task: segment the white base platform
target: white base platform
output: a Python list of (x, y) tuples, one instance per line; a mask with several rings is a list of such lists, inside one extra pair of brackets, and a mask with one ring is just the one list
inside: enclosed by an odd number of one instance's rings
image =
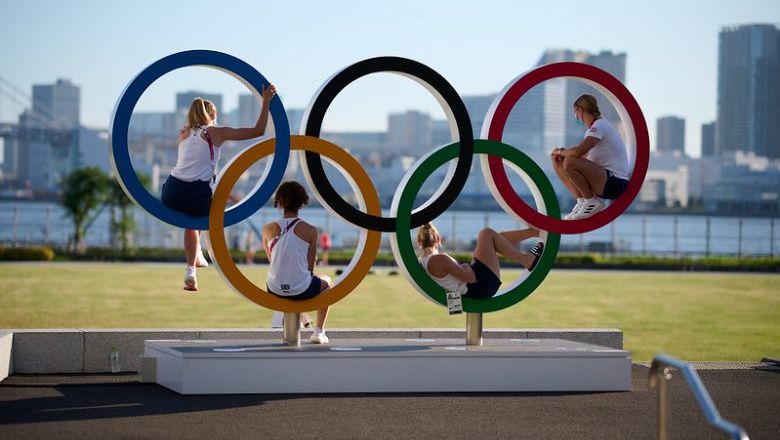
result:
[(627, 351), (556, 339), (522, 339), (486, 340), (483, 346), (465, 346), (463, 340), (441, 339), (353, 339), (349, 340), (332, 340), (330, 345), (313, 345), (303, 341), (299, 349), (263, 340), (145, 340), (144, 357), (156, 359), (150, 363), (155, 382), (181, 394), (321, 393), (470, 392), (557, 392), (622, 391), (631, 389), (631, 357)]

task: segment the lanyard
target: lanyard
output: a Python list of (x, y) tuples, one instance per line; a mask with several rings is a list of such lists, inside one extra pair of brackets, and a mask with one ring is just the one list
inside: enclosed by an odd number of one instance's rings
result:
[(272, 253), (274, 248), (281, 237), (283, 235), (289, 231), (296, 223), (300, 221), (300, 218), (296, 218), (290, 222), (287, 226), (280, 234), (273, 238), (269, 244), (269, 252), (271, 252)]

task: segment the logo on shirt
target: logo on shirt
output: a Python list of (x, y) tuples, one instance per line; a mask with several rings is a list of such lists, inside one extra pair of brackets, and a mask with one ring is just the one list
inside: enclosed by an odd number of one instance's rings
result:
[(290, 293), (290, 284), (288, 283), (282, 283), (281, 286), (280, 286), (283, 293)]

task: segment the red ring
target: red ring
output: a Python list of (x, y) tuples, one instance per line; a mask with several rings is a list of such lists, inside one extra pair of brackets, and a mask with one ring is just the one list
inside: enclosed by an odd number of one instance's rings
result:
[(492, 115), (488, 114), (485, 121), (489, 123), (488, 140), (501, 141), (506, 122), (512, 109), (522, 96), (535, 86), (547, 80), (562, 77), (575, 77), (590, 80), (602, 86), (612, 93), (625, 108), (629, 117), (628, 123), (633, 127), (636, 149), (635, 165), (624, 194), (617, 198), (604, 210), (586, 219), (574, 220), (560, 220), (541, 214), (526, 204), (518, 195), (510, 183), (501, 158), (497, 156), (488, 156), (490, 175), (500, 196), (517, 215), (534, 227), (551, 232), (565, 234), (576, 234), (588, 232), (600, 228), (614, 220), (628, 208), (639, 192), (644, 181), (649, 163), (649, 138), (646, 123), (642, 112), (634, 97), (620, 81), (608, 73), (591, 65), (571, 62), (563, 62), (541, 66), (523, 75), (512, 84), (500, 100)]

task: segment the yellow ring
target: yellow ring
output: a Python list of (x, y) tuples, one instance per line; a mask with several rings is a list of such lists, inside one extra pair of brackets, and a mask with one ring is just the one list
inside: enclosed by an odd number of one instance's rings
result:
[[(254, 284), (242, 274), (234, 262), (227, 246), (224, 233), (224, 212), (231, 190), (243, 172), (256, 162), (274, 153), (276, 144), (276, 139), (270, 139), (252, 146), (235, 157), (224, 171), (214, 192), (209, 215), (209, 235), (213, 260), (218, 270), (225, 280), (234, 290), (255, 303), (270, 309), (286, 312), (305, 312), (320, 309), (331, 305), (342, 299), (352, 291), (370, 271), (380, 246), (381, 233), (377, 231), (365, 230), (361, 232), (365, 238), (362, 250), (358, 248), (353, 259), (359, 256), (358, 260), (344, 271), (331, 288), (312, 299), (297, 301), (281, 298), (267, 292)], [(368, 175), (356, 159), (336, 145), (316, 137), (298, 135), (290, 136), (290, 150), (310, 151), (329, 158), (349, 175), (362, 196), (367, 213), (377, 216), (381, 215), (380, 203), (377, 191)]]

